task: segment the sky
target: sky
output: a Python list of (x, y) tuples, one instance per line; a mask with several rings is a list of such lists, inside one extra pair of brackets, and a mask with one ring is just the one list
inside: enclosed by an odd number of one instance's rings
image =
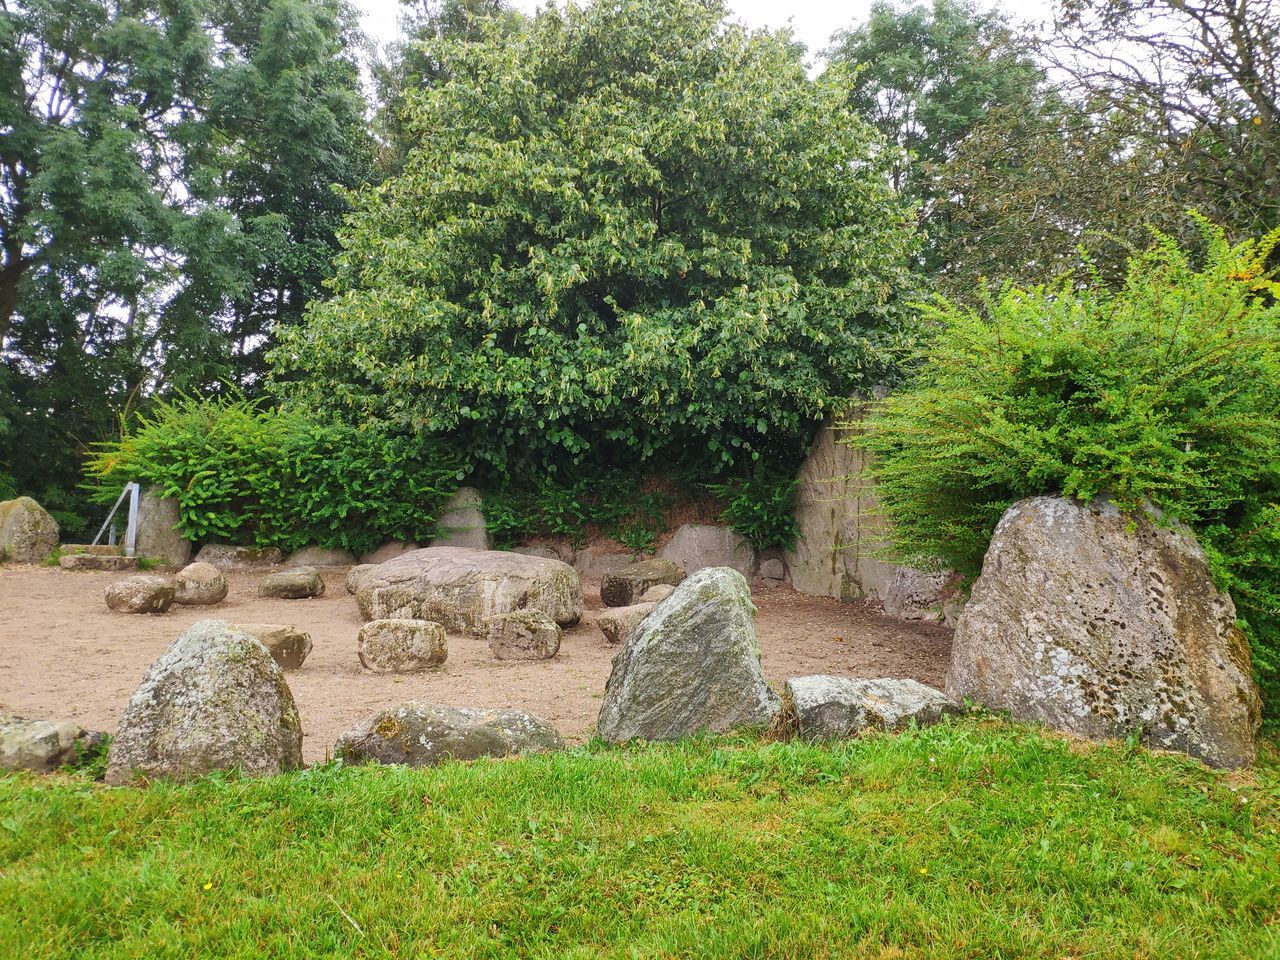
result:
[[(873, 0), (728, 0), (728, 5), (735, 17), (750, 27), (778, 28), (790, 25), (799, 40), (815, 53), (826, 47), (834, 31), (864, 21)], [(399, 0), (352, 0), (362, 12), (364, 29), (380, 46), (395, 40), (398, 33), (397, 21), (400, 8)], [(978, 6), (985, 8), (997, 7), (1018, 18), (1037, 22), (1049, 19), (1053, 0), (978, 0)], [(514, 6), (530, 14), (547, 0), (514, 0)]]

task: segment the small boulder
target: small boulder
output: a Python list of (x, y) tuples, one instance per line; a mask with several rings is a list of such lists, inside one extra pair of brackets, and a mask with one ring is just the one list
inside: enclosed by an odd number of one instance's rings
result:
[(745, 577), (730, 568), (707, 568), (692, 575), (635, 628), (614, 660), (597, 724), (597, 734), (610, 743), (633, 739), (670, 740), (701, 731), (719, 733), (741, 728), (767, 727), (780, 703), (763, 678), (754, 626), (755, 609)]
[(117, 785), (130, 783), (136, 776), (178, 778), (197, 776), (214, 770), (237, 769), (247, 776), (275, 775), (302, 765), (302, 731), (297, 709), (281, 668), (257, 639), (221, 620), (204, 620), (190, 627), (154, 662), (126, 708), (109, 749), (106, 782)]
[(152, 486), (144, 490), (139, 500), (135, 549), (138, 555), (160, 561), (170, 569), (180, 569), (190, 561), (192, 550), (192, 543), (184, 537), (178, 527), (180, 520), (179, 504), (177, 498), (163, 496), (160, 488)]
[(662, 584), (676, 586), (686, 577), (684, 573), (673, 561), (655, 558), (631, 564), (623, 570), (605, 575), (601, 585), (601, 598), (606, 606), (616, 607), (634, 605), (650, 587)]
[(31, 497), (19, 497), (13, 500), (0, 502), (0, 562), (21, 563), (40, 563), (59, 545), (59, 524)]
[(132, 557), (92, 554), (73, 554), (64, 554), (59, 557), (59, 565), (61, 569), (72, 571), (113, 572), (127, 572), (136, 571), (139, 567), (139, 561), (138, 557)]
[(23, 770), (48, 773), (75, 761), (96, 750), (100, 750), (105, 739), (102, 733), (90, 733), (71, 721), (35, 720), (0, 714), (0, 770)]
[(959, 706), (941, 691), (910, 679), (861, 679), (816, 675), (788, 679), (784, 690), (779, 722), (785, 732), (811, 740), (849, 738), (868, 731), (899, 732), (913, 723), (923, 726), (938, 722), (943, 716), (960, 714)]
[(228, 585), (225, 577), (219, 569), (211, 564), (203, 562), (196, 562), (185, 567), (175, 575), (175, 601), (181, 605), (211, 605), (219, 603), (225, 599), (228, 593)]
[(290, 567), (309, 566), (317, 567), (334, 566), (349, 566), (357, 563), (355, 556), (347, 550), (326, 548), (313, 546), (300, 549), (289, 556), (286, 562)]
[(486, 630), (489, 646), (498, 660), (543, 660), (552, 658), (559, 650), (561, 638), (561, 628), (541, 610), (521, 610), (490, 617), (486, 622)]
[(325, 591), (325, 582), (314, 567), (297, 567), (268, 574), (259, 582), (258, 593), (259, 598), (284, 599), (307, 599), (321, 596)]
[(560, 734), (543, 719), (521, 711), (453, 708), (415, 701), (376, 713), (340, 737), (335, 746), (335, 755), (349, 763), (373, 762), (417, 766), (435, 765), (448, 760), (463, 760), (563, 750), (564, 744)]
[(174, 583), (168, 578), (156, 575), (140, 574), (116, 581), (108, 586), (105, 593), (107, 606), (113, 611), (134, 614), (156, 614), (166, 612), (174, 602), (176, 592)]
[(659, 558), (672, 561), (688, 575), (708, 567), (729, 567), (737, 570), (745, 576), (751, 576), (755, 569), (756, 561), (755, 551), (750, 541), (726, 526), (690, 523), (679, 527), (670, 540), (657, 554)]
[(764, 584), (770, 586), (779, 586), (787, 580), (787, 570), (785, 562), (782, 558), (776, 556), (762, 559), (759, 565), (757, 575)]
[(655, 604), (669, 596), (674, 592), (675, 587), (669, 584), (658, 584), (651, 587), (639, 598), (638, 603), (651, 603)]
[(300, 668), (314, 647), (310, 634), (290, 625), (262, 623), (239, 623), (234, 628), (256, 638), (268, 651), (277, 664), (284, 670), (294, 670)]
[(358, 658), (365, 668), (378, 673), (396, 673), (415, 672), (439, 666), (447, 660), (447, 642), (444, 628), (439, 623), (412, 619), (379, 619), (363, 624), (358, 635)]
[(202, 547), (195, 557), (196, 561), (208, 563), (222, 570), (258, 569), (264, 567), (277, 565), (283, 562), (283, 553), (277, 547), (250, 547), (211, 543)]
[(437, 524), (437, 534), (430, 545), (434, 547), (460, 547), (481, 550), (489, 550), (490, 540), (483, 511), (483, 503), (479, 492), (473, 488), (464, 486), (458, 489), (445, 505)]
[(409, 542), (390, 541), (371, 551), (359, 556), (359, 563), (365, 565), (376, 565), (399, 556), (403, 554), (420, 548), (418, 544)]
[(596, 615), (596, 622), (608, 643), (624, 643), (634, 630), (657, 606), (657, 602), (642, 602), (628, 606), (611, 608)]
[(363, 563), (352, 567), (347, 576), (345, 583), (347, 592), (353, 595), (357, 593), (364, 577), (377, 568), (380, 564), (372, 563)]

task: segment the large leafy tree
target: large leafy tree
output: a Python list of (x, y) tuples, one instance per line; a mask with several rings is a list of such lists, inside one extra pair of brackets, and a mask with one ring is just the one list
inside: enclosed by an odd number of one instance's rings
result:
[(839, 73), (812, 82), (787, 34), (754, 33), (726, 24), (723, 6), (703, 0), (622, 1), (586, 8), (546, 9), (514, 37), (491, 25), (480, 42), (441, 42), (435, 50), (446, 79), (410, 97), (407, 116), (415, 142), (402, 174), (360, 194), (345, 232), (334, 298), (313, 307), (304, 326), (288, 330), (274, 355), (282, 393), (304, 408), (463, 437), (477, 454), (500, 466), (521, 455), (549, 461), (586, 452), (633, 462), (663, 449), (685, 458), (709, 449), (718, 457), (796, 449), (831, 404), (886, 377), (885, 341), (893, 335), (895, 295), (906, 285), (910, 216), (888, 186), (890, 154), (850, 106), (850, 90)]

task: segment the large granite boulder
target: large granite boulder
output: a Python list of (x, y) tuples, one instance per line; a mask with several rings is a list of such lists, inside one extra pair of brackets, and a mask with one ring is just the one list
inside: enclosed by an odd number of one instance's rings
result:
[(185, 567), (174, 576), (175, 600), (179, 605), (211, 605), (219, 603), (227, 597), (228, 586), (225, 576), (217, 567), (205, 562), (196, 562)]
[(473, 488), (464, 486), (458, 489), (445, 505), (437, 523), (437, 533), (431, 543), (432, 547), (461, 547), (487, 551), (491, 545), (483, 511), (483, 503), (479, 492)]
[(307, 566), (318, 567), (339, 566), (350, 566), (357, 563), (357, 559), (351, 552), (341, 549), (310, 546), (298, 550), (291, 554), (285, 562), (290, 567)]
[(258, 640), (267, 650), (278, 665), (285, 670), (299, 669), (314, 647), (310, 634), (292, 625), (264, 623), (236, 623), (233, 628), (248, 634)]
[(479, 758), (546, 752), (562, 749), (564, 744), (558, 732), (541, 718), (519, 711), (443, 707), (420, 701), (413, 701), (374, 714), (340, 737), (335, 746), (335, 755), (349, 763), (373, 762), (417, 766), (435, 765), (448, 760), (471, 760)]
[(637, 626), (657, 608), (657, 602), (649, 601), (622, 607), (609, 608), (596, 616), (595, 621), (608, 643), (624, 643)]
[(749, 577), (755, 572), (756, 556), (754, 548), (750, 542), (727, 526), (688, 523), (679, 527), (667, 544), (658, 551), (658, 558), (672, 561), (687, 574), (709, 567), (730, 567)]
[(0, 562), (21, 563), (39, 563), (52, 553), (59, 543), (59, 528), (57, 522), (31, 497), (19, 497), (13, 500), (0, 502)]
[(284, 558), (282, 553), (277, 547), (253, 547), (211, 543), (203, 546), (196, 555), (196, 561), (210, 564), (222, 570), (235, 570), (256, 569), (281, 564)]
[(519, 610), (488, 618), (486, 622), (486, 636), (491, 650), (498, 660), (543, 660), (553, 658), (560, 648), (561, 630), (557, 623), (540, 610)]
[(307, 599), (321, 596), (325, 591), (325, 583), (315, 567), (297, 567), (275, 572), (263, 577), (258, 586), (258, 594), (259, 598), (282, 599)]
[(447, 644), (445, 630), (439, 623), (414, 619), (391, 618), (371, 621), (363, 625), (358, 634), (357, 645), (358, 659), (365, 668), (377, 673), (400, 673), (415, 672), (437, 667), (447, 660)]
[(166, 612), (175, 600), (176, 590), (173, 581), (166, 577), (156, 575), (140, 574), (115, 581), (106, 588), (105, 595), (107, 606), (115, 612), (134, 614), (157, 614)]
[(0, 714), (0, 770), (23, 770), (41, 772), (50, 772), (70, 763), (75, 763), (90, 753), (101, 750), (105, 737), (100, 733), (87, 731), (71, 721), (32, 720), (10, 715)]
[(601, 598), (605, 605), (612, 607), (628, 606), (638, 603), (643, 595), (652, 587), (658, 585), (678, 585), (685, 577), (685, 572), (672, 561), (655, 558), (634, 563), (619, 571), (607, 574), (603, 577), (601, 585)]
[(1187, 752), (1213, 766), (1238, 767), (1253, 763), (1261, 702), (1253, 682), (1247, 641), (1236, 625), (1234, 603), (1212, 582), (1201, 547), (1187, 528), (1159, 526), (1146, 516), (1126, 516), (1105, 500), (1084, 504), (1046, 495), (1021, 501), (1006, 512), (996, 529), (979, 578), (956, 628), (946, 691), (955, 698), (966, 697), (1014, 716), (1087, 737), (1116, 738), (1137, 734), (1150, 746)]
[(144, 490), (139, 500), (135, 554), (163, 562), (166, 566), (176, 569), (185, 566), (191, 558), (192, 544), (182, 534), (178, 528), (180, 517), (178, 500), (174, 498), (164, 497), (159, 487), (150, 487)]
[(718, 733), (735, 729), (768, 726), (780, 703), (763, 678), (754, 626), (755, 611), (745, 577), (730, 568), (707, 568), (690, 576), (632, 632), (613, 663), (597, 725), (597, 734), (611, 743), (634, 739), (667, 740), (702, 731)]
[(574, 625), (581, 617), (583, 609), (582, 584), (575, 570), (563, 562), (502, 551), (486, 551), (452, 547), (431, 547), (407, 553), (384, 563), (361, 577), (355, 588), (361, 614), (366, 620), (394, 618), (429, 620), (442, 624), (446, 629), (484, 635), (488, 618), (521, 609), (540, 610), (561, 626)]
[(861, 679), (816, 675), (788, 679), (785, 687), (779, 719), (782, 730), (806, 739), (843, 739), (869, 731), (899, 732), (912, 724), (923, 726), (938, 722), (943, 716), (960, 714), (960, 707), (943, 692), (910, 679)]
[(125, 785), (139, 775), (151, 778), (183, 778), (234, 767), (249, 776), (272, 775), (302, 766), (302, 732), (298, 712), (281, 668), (257, 639), (223, 621), (205, 620), (192, 625), (154, 662), (126, 708), (110, 746), (106, 782)]

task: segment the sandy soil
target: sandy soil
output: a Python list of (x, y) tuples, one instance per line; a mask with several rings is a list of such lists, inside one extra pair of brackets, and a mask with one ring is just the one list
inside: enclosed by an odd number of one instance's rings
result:
[[(437, 672), (399, 676), (373, 675), (360, 668), (355, 652), (360, 620), (354, 599), (344, 590), (346, 568), (324, 570), (327, 588), (324, 597), (298, 601), (258, 599), (256, 589), (261, 573), (228, 573), (229, 597), (216, 607), (175, 607), (158, 616), (116, 614), (108, 610), (103, 599), (106, 585), (124, 574), (66, 572), (56, 568), (0, 566), (0, 710), (30, 717), (72, 719), (88, 729), (114, 730), (118, 717), (149, 665), (186, 626), (205, 618), (293, 624), (311, 633), (315, 648), (302, 668), (287, 675), (305, 727), (304, 754), (308, 763), (325, 759), (339, 733), (378, 708), (409, 699), (425, 699), (448, 705), (524, 709), (547, 719), (573, 741), (589, 737), (617, 647), (606, 643), (592, 618), (600, 606), (597, 583), (586, 583), (588, 615), (580, 625), (566, 631), (559, 654), (549, 662), (495, 661), (483, 640), (460, 634), (449, 635), (449, 661)], [(907, 624), (885, 618), (859, 605), (797, 594), (788, 587), (755, 589), (764, 672), (777, 689), (788, 676), (817, 673), (867, 677), (904, 676), (940, 687), (950, 652), (950, 631), (937, 625)]]

